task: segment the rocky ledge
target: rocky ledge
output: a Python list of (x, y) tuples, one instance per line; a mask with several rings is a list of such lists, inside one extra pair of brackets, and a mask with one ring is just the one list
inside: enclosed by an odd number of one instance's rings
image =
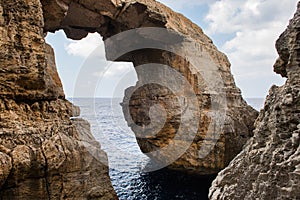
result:
[(219, 173), (210, 190), (210, 199), (264, 199), (268, 200), (281, 199), (300, 199), (300, 101), (300, 62), (299, 58), (300, 52), (300, 2), (295, 15), (291, 21), (287, 29), (280, 37), (277, 41), (276, 46), (278, 51), (279, 57), (274, 66), (274, 71), (287, 78), (286, 84), (280, 87), (274, 86), (271, 88), (263, 109), (260, 113), (255, 125), (254, 137), (248, 142), (242, 152), (231, 162), (229, 166)]
[(76, 119), (70, 120), (70, 116), (77, 116), (78, 111), (72, 112), (74, 108), (68, 101), (60, 99), (55, 101), (42, 101), (31, 103), (17, 102), (10, 99), (0, 99), (1, 118), (0, 147), (0, 193), (1, 199), (94, 199), (117, 199), (109, 179), (106, 154), (101, 150), (101, 146), (95, 140), (90, 131), (89, 123), (81, 119)]

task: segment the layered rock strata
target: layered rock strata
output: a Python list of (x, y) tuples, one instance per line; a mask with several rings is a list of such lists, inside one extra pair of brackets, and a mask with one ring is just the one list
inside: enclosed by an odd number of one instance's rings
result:
[(287, 78), (286, 82), (282, 87), (273, 86), (270, 90), (263, 109), (260, 113), (255, 125), (254, 137), (248, 142), (242, 152), (231, 162), (229, 166), (219, 173), (210, 190), (210, 199), (271, 199), (300, 199), (300, 101), (300, 42), (299, 38), (300, 32), (300, 3), (298, 3), (298, 7), (295, 15), (284, 33), (277, 39), (276, 46), (279, 56), (274, 66), (274, 71)]
[[(139, 81), (136, 87), (127, 90), (123, 104), (124, 116), (135, 133), (142, 151), (146, 153), (161, 167), (167, 165), (174, 169), (189, 171), (199, 174), (213, 174), (224, 168), (234, 156), (238, 154), (247, 140), (252, 136), (253, 124), (257, 116), (256, 111), (249, 107), (242, 98), (240, 90), (236, 87), (230, 71), (230, 64), (226, 56), (217, 50), (210, 39), (205, 35), (201, 29), (183, 16), (174, 12), (165, 6), (155, 1), (144, 0), (130, 1), (121, 0), (115, 1), (99, 1), (93, 0), (83, 1), (61, 0), (52, 1), (48, 0), (41, 0), (43, 6), (45, 22), (44, 30), (53, 32), (63, 28), (68, 38), (79, 39), (86, 37), (88, 33), (98, 32), (105, 40), (121, 32), (138, 28), (153, 27), (166, 29), (164, 31), (152, 34), (157, 30), (149, 29), (134, 32), (132, 36), (121, 36), (106, 42), (106, 55), (109, 60), (131, 62), (135, 65)], [(149, 80), (149, 76), (137, 67), (150, 62), (164, 64), (175, 70), (189, 85), (182, 88), (181, 92), (175, 94), (167, 87), (163, 87), (173, 81), (160, 79), (158, 84), (146, 84)], [(150, 109), (155, 105), (166, 110), (165, 122), (158, 131), (154, 131), (158, 126), (147, 129), (147, 134), (141, 129), (151, 124)], [(197, 105), (195, 110), (182, 121), (185, 101), (188, 106)], [(154, 67), (150, 73), (158, 78), (162, 74), (159, 68)], [(173, 149), (162, 153), (158, 150), (171, 145)], [(181, 124), (185, 124), (180, 137), (176, 137)], [(198, 100), (195, 104), (190, 101), (189, 92)], [(188, 55), (196, 58), (197, 62), (187, 59)], [(161, 116), (152, 115), (152, 121)], [(181, 80), (175, 80), (174, 85), (178, 84)], [(171, 152), (176, 152), (172, 159)], [(216, 121), (222, 117), (220, 124)]]
[(71, 120), (71, 117), (79, 116), (79, 110), (64, 98), (64, 92), (56, 69), (53, 50), (50, 46), (45, 43), (43, 30), (44, 22), (42, 4), (37, 0), (0, 1), (0, 71), (1, 75), (0, 96), (0, 199), (117, 199), (108, 175), (107, 158), (100, 145), (92, 136), (88, 122), (78, 118)]

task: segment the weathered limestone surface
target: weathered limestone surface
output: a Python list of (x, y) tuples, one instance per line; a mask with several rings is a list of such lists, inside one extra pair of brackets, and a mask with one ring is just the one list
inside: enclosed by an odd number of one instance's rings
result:
[[(234, 82), (227, 57), (218, 51), (211, 41), (200, 28), (184, 17), (155, 1), (143, 0), (134, 1), (104, 0), (0, 0), (0, 40), (1, 44), (0, 61), (1, 82), (0, 87), (1, 130), (0, 134), (1, 148), (0, 194), (3, 199), (32, 199), (36, 197), (54, 199), (115, 199), (116, 197), (108, 177), (108, 168), (98, 160), (105, 160), (105, 156), (91, 135), (87, 123), (79, 119), (71, 121), (70, 117), (78, 116), (78, 111), (66, 100), (55, 67), (53, 51), (44, 41), (44, 33), (63, 29), (68, 37), (74, 39), (82, 39), (90, 32), (99, 32), (105, 39), (123, 31), (143, 27), (156, 27), (167, 28), (172, 36), (167, 40), (163, 37), (149, 38), (141, 32), (136, 42), (162, 43), (166, 47), (171, 46), (177, 52), (185, 53), (186, 45), (196, 44), (192, 55), (197, 57), (202, 56), (217, 69), (212, 72), (219, 74), (220, 78), (205, 82), (199, 70), (204, 66), (194, 66), (184, 58), (166, 51), (146, 49), (130, 52), (117, 60), (133, 62), (136, 67), (150, 61), (168, 65), (185, 77), (197, 97), (201, 110), (199, 114), (199, 128), (193, 142), (184, 154), (168, 167), (200, 174), (208, 174), (215, 173), (226, 166), (229, 162), (240, 150), (252, 133), (256, 112), (246, 104)], [(165, 125), (158, 136), (142, 139), (138, 137), (144, 133), (136, 132), (141, 149), (145, 152), (168, 145), (172, 140), (178, 128), (182, 111), (176, 102), (178, 98), (158, 85), (143, 86), (131, 97), (126, 96), (123, 104), (125, 113), (128, 107), (135, 122), (141, 126), (148, 125), (149, 109), (152, 103), (164, 105), (168, 113)], [(211, 110), (212, 104), (219, 104), (222, 112), (226, 111), (225, 128), (219, 132), (220, 138), (217, 140), (206, 136), (212, 118), (208, 114)], [(107, 58), (113, 60), (115, 55), (123, 49), (130, 48), (131, 42), (106, 44)], [(215, 146), (205, 158), (199, 159), (198, 152), (205, 138)], [(226, 105), (214, 101), (212, 95), (226, 95)], [(160, 162), (167, 160), (168, 154), (153, 156), (153, 160)], [(139, 78), (138, 86), (146, 80), (146, 75), (137, 71)], [(221, 82), (221, 90), (209, 89), (208, 85), (217, 85)], [(144, 99), (149, 99), (150, 104), (140, 107)], [(190, 131), (184, 130), (188, 136)], [(157, 94), (154, 100), (153, 92)], [(144, 90), (148, 92), (137, 93)]]
[(0, 193), (1, 199), (94, 199), (117, 199), (113, 191), (108, 174), (107, 162), (106, 154), (102, 151), (100, 146), (95, 140), (91, 134), (88, 122), (80, 119), (75, 119), (70, 122), (70, 117), (78, 114), (72, 113), (73, 107), (67, 100), (44, 101), (35, 102), (31, 105), (23, 102), (18, 103), (10, 99), (1, 99), (1, 133), (0, 135), (1, 167), (0, 171), (1, 177)]
[(287, 78), (285, 85), (280, 87), (274, 86), (271, 88), (263, 109), (260, 113), (255, 125), (254, 137), (249, 141), (241, 153), (231, 162), (229, 166), (219, 173), (210, 190), (209, 199), (273, 199), (300, 199), (300, 101), (300, 21), (300, 3), (298, 3), (298, 7), (295, 15), (285, 32), (279, 38), (276, 43), (279, 57), (274, 66), (274, 71)]
[(0, 71), (1, 75), (0, 94), (0, 199), (117, 199), (109, 179), (106, 155), (91, 134), (88, 122), (80, 119), (69, 120), (79, 115), (79, 110), (64, 98), (64, 92), (55, 66), (54, 53), (51, 47), (45, 43), (43, 30), (44, 24), (42, 6), (38, 0), (0, 0)]
[[(130, 61), (137, 67), (143, 64), (151, 62), (164, 64), (170, 66), (186, 78), (198, 100), (201, 111), (198, 115), (199, 121), (199, 128), (191, 145), (183, 155), (169, 167), (175, 169), (189, 171), (199, 174), (213, 174), (224, 168), (234, 156), (238, 154), (247, 140), (252, 136), (253, 126), (257, 113), (242, 99), (240, 90), (236, 87), (230, 71), (230, 64), (226, 56), (217, 50), (210, 39), (206, 36), (200, 28), (180, 14), (174, 12), (165, 6), (153, 0), (138, 0), (134, 1), (116, 0), (107, 1), (83, 0), (76, 1), (68, 0), (40, 0), (43, 6), (45, 22), (44, 31), (53, 32), (62, 28), (68, 37), (74, 39), (84, 38), (87, 34), (97, 32), (105, 39), (127, 30), (144, 27), (155, 27), (166, 28), (170, 32), (165, 36), (159, 35), (155, 38), (149, 38), (143, 33), (138, 33), (132, 42), (128, 37), (106, 44), (107, 59), (115, 60), (114, 56), (126, 49), (130, 49), (133, 44), (154, 44), (159, 43), (165, 49), (171, 46), (176, 52), (186, 53), (186, 45), (194, 46), (195, 50), (188, 52), (196, 57), (204, 56), (203, 65), (194, 66), (184, 58), (164, 50), (143, 49), (130, 52), (117, 58), (118, 61)], [(137, 71), (139, 81), (136, 87), (126, 90), (123, 106), (125, 117), (135, 133), (142, 151), (146, 153), (162, 148), (173, 142), (179, 127), (182, 111), (177, 101), (177, 96), (157, 85), (143, 85), (147, 75)], [(149, 112), (150, 106), (158, 104), (164, 107), (168, 112), (166, 123), (156, 135), (149, 136), (135, 128), (133, 124), (142, 127), (150, 124)], [(209, 114), (212, 109), (212, 104), (220, 104), (220, 112), (226, 112), (224, 129), (217, 131), (218, 139), (208, 136), (209, 125), (213, 121)], [(198, 150), (202, 147), (205, 137), (214, 147), (211, 152), (203, 158), (199, 158)], [(208, 81), (204, 81), (205, 77), (200, 72), (206, 68), (221, 76)], [(155, 161), (162, 163), (169, 159), (169, 153), (149, 156)], [(212, 95), (226, 95), (226, 104), (214, 101)], [(219, 90), (211, 89), (207, 85), (219, 85)], [(206, 60), (216, 68), (212, 69), (205, 65)], [(177, 146), (186, 141), (179, 140)], [(183, 130), (189, 135), (189, 130)], [(189, 121), (196, 120), (191, 117)], [(133, 123), (128, 118), (133, 118)], [(162, 80), (163, 83), (169, 80)], [(153, 74), (158, 73), (153, 70)]]
[(6, 1), (1, 1), (0, 16), (0, 27), (1, 49), (0, 48), (1, 76), (0, 95), (4, 98), (18, 99), (19, 101), (26, 100), (31, 100), (31, 101), (44, 99), (53, 100), (64, 96), (60, 81), (57, 75), (55, 66), (53, 62), (47, 62), (48, 58), (44, 50), (51, 51), (50, 47), (46, 47), (43, 32), (43, 15), (41, 5), (38, 1)]

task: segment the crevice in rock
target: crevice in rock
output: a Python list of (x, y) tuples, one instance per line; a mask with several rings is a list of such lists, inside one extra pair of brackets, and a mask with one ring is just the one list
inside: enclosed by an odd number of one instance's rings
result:
[(45, 186), (46, 188), (45, 187), (48, 196), (48, 200), (51, 200), (51, 196), (50, 185), (48, 178), (48, 162), (43, 148), (41, 148), (41, 151), (43, 156), (45, 160), (44, 173)]
[[(9, 188), (11, 188), (10, 187), (6, 186), (8, 185), (8, 182), (7, 182), (10, 178), (11, 177), (12, 177), (14, 169), (13, 167), (12, 167), (9, 173), (9, 174), (6, 178), (6, 179), (2, 185), (0, 187), (0, 195), (1, 197), (1, 192), (3, 188)], [(14, 162), (14, 161), (13, 157), (9, 154), (6, 154), (11, 158), (11, 162), (12, 166), (13, 166)], [(15, 186), (11, 186), (11, 187), (12, 188), (13, 187)]]
[(126, 9), (132, 4), (129, 2), (122, 2), (122, 6), (118, 8), (118, 12), (114, 15), (114, 19), (117, 20), (120, 15), (124, 12), (126, 11)]

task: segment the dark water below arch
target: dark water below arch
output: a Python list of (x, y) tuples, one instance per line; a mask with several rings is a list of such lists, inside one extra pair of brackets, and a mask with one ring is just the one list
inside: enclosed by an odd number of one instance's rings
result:
[[(168, 170), (164, 169), (148, 173), (144, 173), (142, 169), (150, 161), (146, 156), (142, 154), (137, 144), (133, 133), (127, 126), (122, 113), (121, 106), (119, 106), (121, 99), (92, 99), (69, 99), (76, 105), (81, 106), (81, 116), (90, 122), (92, 131), (94, 136), (101, 144), (102, 148), (108, 155), (109, 160), (110, 176), (112, 183), (117, 194), (121, 200), (171, 200), (175, 199), (190, 200), (207, 200), (208, 190), (212, 181), (216, 175), (199, 177)], [(254, 101), (260, 106), (262, 99)]]
[(116, 190), (119, 195), (120, 199), (146, 199), (153, 200), (151, 199), (164, 200), (174, 199), (201, 200), (206, 200), (209, 188), (215, 176), (200, 177), (196, 177), (163, 169), (158, 171), (153, 172), (139, 175), (139, 179), (133, 179), (129, 185), (134, 187), (129, 187), (129, 191), (122, 192), (123, 188), (117, 188), (120, 186), (115, 186)]

